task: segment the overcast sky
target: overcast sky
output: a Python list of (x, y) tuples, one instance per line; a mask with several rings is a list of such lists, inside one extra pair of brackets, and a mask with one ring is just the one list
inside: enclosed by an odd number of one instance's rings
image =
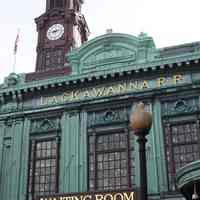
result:
[[(154, 38), (157, 48), (168, 46), (175, 45), (197, 41), (200, 41), (200, 28), (199, 24), (200, 16), (200, 0), (85, 0), (83, 11), (89, 26), (91, 33), (90, 39), (91, 38), (104, 34), (106, 29), (112, 28), (114, 32), (128, 33), (136, 36), (141, 32), (145, 32)], [(36, 27), (34, 22), (34, 18), (42, 14), (45, 10), (45, 0), (22, 0), (18, 1), (15, 0), (11, 1), (2, 1), (0, 13), (0, 53), (0, 82), (12, 71), (13, 61), (13, 53), (14, 43), (17, 33), (17, 29), (20, 28), (20, 38), (17, 56), (16, 72), (19, 73), (30, 72), (34, 71), (35, 66), (37, 37)]]

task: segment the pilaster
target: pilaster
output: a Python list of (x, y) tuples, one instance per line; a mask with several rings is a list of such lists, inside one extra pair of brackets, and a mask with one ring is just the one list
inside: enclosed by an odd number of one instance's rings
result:
[(154, 134), (155, 146), (156, 166), (157, 170), (157, 177), (156, 175), (158, 182), (158, 189), (160, 193), (165, 192), (168, 190), (167, 185), (167, 175), (166, 166), (165, 155), (164, 136), (162, 125), (161, 105), (161, 102), (158, 100), (160, 99), (155, 99), (153, 109), (153, 117), (154, 117), (153, 121), (153, 125), (154, 133), (156, 133), (157, 133), (156, 135)]
[(61, 155), (60, 178), (61, 176), (60, 183), (60, 192), (62, 193), (78, 192), (79, 190), (80, 184), (79, 186), (80, 172), (79, 170), (80, 166), (80, 115), (78, 111), (73, 111), (75, 112), (68, 112), (64, 113), (62, 120), (62, 124), (61, 145)]
[(87, 185), (88, 180), (87, 171), (88, 167), (87, 163), (87, 112), (83, 111), (82, 111), (80, 115), (81, 116), (80, 121), (80, 140), (79, 159), (80, 157), (79, 170), (80, 174), (79, 178), (79, 188), (80, 192), (88, 191), (87, 190), (88, 186)]
[[(147, 168), (148, 190), (148, 194), (155, 194), (159, 193), (158, 186), (158, 180), (154, 177), (158, 177), (157, 167), (156, 162), (156, 153), (157, 155), (156, 145), (157, 145), (155, 140), (156, 136), (157, 138), (155, 128), (155, 124), (153, 123), (149, 134), (147, 137), (148, 143), (147, 141), (146, 148), (146, 152)], [(151, 102), (150, 104), (149, 102), (148, 108), (151, 113), (153, 112), (153, 102)], [(157, 121), (156, 122), (157, 124)]]
[(19, 192), (19, 199), (22, 200), (26, 200), (27, 191), (28, 183), (28, 170), (29, 152), (29, 137), (30, 125), (30, 121), (27, 117), (24, 122), (23, 131), (22, 141), (21, 158), (21, 171), (20, 175)]
[(0, 186), (1, 184), (3, 180), (2, 179), (2, 175), (1, 177), (2, 174), (3, 162), (2, 158), (3, 160), (3, 140), (5, 128), (5, 122), (4, 121), (0, 121)]
[(13, 134), (12, 136), (13, 130), (13, 120), (11, 119), (7, 119), (5, 122), (4, 128), (4, 132), (2, 135), (2, 150), (1, 175), (1, 183), (3, 183), (4, 184), (0, 184), (0, 192), (2, 199), (10, 199), (12, 200), (12, 185), (13, 169), (15, 166), (15, 159), (14, 161), (12, 157), (13, 155)]
[(21, 161), (23, 153), (22, 152), (23, 131), (24, 125), (24, 119), (22, 118), (18, 118), (13, 121), (13, 126), (12, 131), (13, 139), (12, 146), (13, 144), (12, 159), (12, 165), (13, 165), (11, 173), (12, 173), (11, 182), (10, 187), (11, 185), (11, 199), (13, 200), (17, 198), (18, 200), (19, 198), (20, 179), (20, 177), (22, 172), (21, 167)]

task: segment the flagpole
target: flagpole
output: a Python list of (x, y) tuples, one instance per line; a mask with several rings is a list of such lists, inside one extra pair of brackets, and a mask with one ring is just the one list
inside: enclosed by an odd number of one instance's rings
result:
[(14, 52), (14, 57), (13, 66), (12, 73), (15, 73), (16, 63), (16, 54)]
[(14, 55), (13, 66), (12, 73), (15, 73), (16, 68), (17, 54), (18, 47), (19, 37), (20, 29), (18, 29), (16, 38), (14, 46), (13, 57)]

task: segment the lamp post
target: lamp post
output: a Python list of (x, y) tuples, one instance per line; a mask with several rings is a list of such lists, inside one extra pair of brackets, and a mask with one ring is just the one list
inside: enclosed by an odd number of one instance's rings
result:
[(152, 115), (144, 110), (144, 105), (141, 101), (136, 107), (135, 111), (131, 113), (130, 120), (130, 125), (133, 130), (135, 135), (138, 137), (137, 141), (139, 145), (139, 150), (140, 170), (140, 200), (147, 200), (147, 176), (146, 157), (146, 150), (145, 148), (147, 140), (146, 137), (148, 135), (151, 128), (152, 122)]
[(198, 200), (199, 199), (199, 195), (197, 193), (196, 183), (194, 183), (194, 192), (192, 196), (192, 200)]

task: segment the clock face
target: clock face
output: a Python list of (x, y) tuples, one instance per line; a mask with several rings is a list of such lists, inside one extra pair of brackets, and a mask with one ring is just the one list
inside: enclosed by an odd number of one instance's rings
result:
[(62, 36), (64, 33), (64, 26), (61, 24), (55, 24), (51, 26), (47, 31), (47, 38), (50, 40), (57, 40), (62, 37)]

